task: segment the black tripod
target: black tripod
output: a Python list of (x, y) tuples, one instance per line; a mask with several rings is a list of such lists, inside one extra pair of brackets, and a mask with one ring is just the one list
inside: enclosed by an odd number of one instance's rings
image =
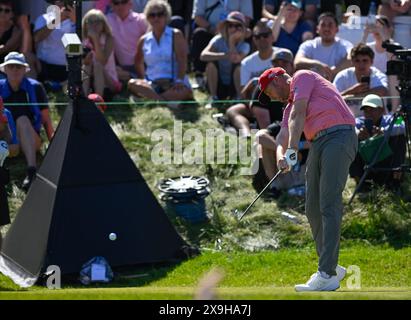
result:
[[(358, 191), (360, 190), (365, 180), (370, 172), (383, 172), (381, 171), (390, 172), (411, 172), (411, 168), (409, 164), (411, 163), (411, 150), (409, 136), (410, 138), (410, 130), (411, 104), (407, 104), (406, 93), (404, 93), (404, 98), (401, 94), (401, 101), (404, 101), (396, 112), (394, 113), (388, 129), (384, 135), (384, 139), (380, 144), (374, 154), (370, 163), (364, 167), (364, 172), (358, 183), (356, 188), (348, 203), (350, 205)], [(390, 168), (379, 168), (375, 166), (380, 155), (384, 147), (391, 135), (394, 125), (400, 117), (404, 118), (405, 125), (406, 154), (405, 159), (408, 160), (408, 164), (404, 163), (398, 167)]]

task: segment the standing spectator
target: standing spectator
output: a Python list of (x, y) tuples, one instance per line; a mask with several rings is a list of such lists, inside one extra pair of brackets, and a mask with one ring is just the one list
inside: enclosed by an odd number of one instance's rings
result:
[(209, 43), (212, 38), (219, 32), (219, 28), (226, 18), (229, 13), (234, 11), (238, 11), (244, 14), (246, 18), (246, 26), (248, 26), (250, 21), (253, 19), (253, 8), (251, 0), (194, 0), (192, 18), (195, 23), (195, 25), (192, 37), (191, 57), (198, 84), (202, 86), (204, 82), (203, 75), (207, 64), (200, 60), (200, 56), (203, 50)]
[(14, 21), (15, 17), (15, 12), (12, 0), (0, 0), (0, 61), (4, 61), (5, 56), (10, 52), (18, 50), (22, 43), (22, 34), (20, 29), (16, 25)]
[(303, 14), (302, 9), (302, 3), (298, 0), (294, 0), (289, 3), (284, 2), (281, 6), (277, 17), (275, 20), (272, 28), (274, 36), (274, 46), (290, 49), (295, 56), (301, 43), (314, 37), (312, 30), (309, 24), (301, 19)]
[(221, 32), (213, 38), (201, 54), (201, 60), (207, 62), (206, 74), (208, 87), (210, 92), (212, 101), (228, 97), (239, 98), (241, 90), (240, 85), (240, 64), (243, 58), (247, 56), (250, 50), (249, 44), (244, 41), (246, 32), (245, 17), (241, 12), (234, 11), (228, 15), (221, 28)]
[(295, 66), (297, 70), (303, 69), (307, 69), (318, 72), (331, 82), (337, 73), (351, 66), (351, 61), (348, 60), (349, 53), (352, 48), (352, 44), (348, 41), (341, 39), (335, 37), (338, 31), (338, 22), (334, 14), (328, 12), (320, 15), (318, 19), (317, 31), (319, 36), (312, 40), (308, 40), (301, 44), (295, 59)]
[[(388, 83), (387, 76), (376, 68), (372, 66), (374, 58), (374, 53), (372, 49), (364, 44), (360, 43), (353, 48), (351, 52), (351, 59), (354, 66), (344, 70), (343, 70), (337, 74), (334, 80), (334, 84), (339, 92), (346, 98), (353, 97), (363, 97), (372, 93), (382, 96), (386, 96), (388, 92)], [(360, 104), (353, 102), (349, 105), (356, 117), (359, 113)]]
[(111, 0), (111, 4), (113, 12), (107, 15), (107, 20), (111, 27), (114, 41), (114, 52), (117, 63), (117, 70), (120, 80), (127, 81), (131, 78), (136, 77), (136, 72), (134, 64), (135, 56), (137, 52), (137, 43), (141, 36), (147, 32), (147, 23), (144, 14), (139, 13), (132, 11), (132, 4), (131, 0)]
[(137, 79), (131, 79), (128, 84), (130, 92), (138, 96), (142, 96), (151, 100), (183, 100), (192, 99), (192, 90), (186, 73), (187, 65), (187, 44), (181, 31), (167, 26), (172, 14), (171, 8), (169, 4), (163, 0), (150, 0), (145, 9), (145, 14), (151, 27), (151, 31), (141, 37), (138, 43), (136, 58)]
[[(11, 52), (5, 58), (4, 62), (0, 66), (0, 70), (6, 73), (7, 78), (0, 80), (0, 94), (3, 98), (5, 103), (17, 104), (8, 107), (11, 116), (8, 120), (10, 128), (12, 132), (12, 143), (10, 146), (10, 155), (17, 155), (21, 149), (26, 159), (27, 165), (27, 177), (23, 180), (22, 188), (27, 192), (36, 174), (36, 153), (40, 148), (41, 144), (40, 131), (42, 125), (44, 126), (49, 141), (52, 139), (54, 132), (47, 105), (48, 101), (47, 95), (42, 85), (34, 79), (28, 78), (24, 75), (29, 71), (29, 66), (23, 54), (16, 52)], [(27, 103), (32, 103), (28, 107)]]
[(89, 95), (90, 86), (90, 82), (93, 81), (94, 88), (94, 92), (107, 100), (105, 93), (105, 89), (108, 89), (112, 93), (117, 93), (121, 91), (121, 84), (118, 78), (113, 51), (113, 46), (114, 42), (110, 27), (105, 16), (100, 10), (92, 9), (84, 17), (82, 23), (83, 38), (84, 45), (91, 50), (84, 59), (84, 67), (85, 71), (88, 76), (83, 82), (83, 88), (86, 95)]
[[(66, 68), (67, 61), (64, 47), (61, 40), (65, 33), (74, 33), (76, 30), (75, 21), (76, 23), (76, 14), (74, 8), (64, 6), (64, 1), (57, 0), (53, 3), (60, 8), (59, 17), (56, 16), (56, 12), (50, 12), (38, 17), (36, 20), (34, 28), (34, 41), (36, 45), (36, 52), (41, 64), (41, 70), (38, 77), (40, 81), (45, 81), (62, 82), (67, 80), (68, 74)], [(57, 18), (60, 18), (60, 25), (53, 28), (50, 27), (50, 24), (55, 24)]]

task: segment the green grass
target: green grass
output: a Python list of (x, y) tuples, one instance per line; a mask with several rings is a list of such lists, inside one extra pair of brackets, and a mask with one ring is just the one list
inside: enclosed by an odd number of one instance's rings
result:
[(337, 292), (308, 294), (294, 293), (293, 286), (297, 283), (305, 282), (312, 272), (316, 271), (316, 256), (313, 249), (283, 249), (276, 251), (263, 251), (259, 253), (206, 251), (198, 257), (174, 265), (162, 266), (153, 266), (129, 270), (127, 274), (138, 275), (133, 279), (122, 279), (118, 277), (110, 285), (99, 284), (88, 287), (80, 285), (63, 283), (63, 290), (50, 290), (44, 287), (38, 286), (23, 290), (18, 288), (8, 279), (0, 276), (0, 299), (192, 299), (200, 278), (210, 270), (217, 269), (223, 274), (223, 278), (217, 289), (217, 296), (222, 299), (382, 299), (411, 299), (411, 277), (409, 265), (411, 260), (411, 248), (395, 249), (388, 247), (351, 244), (341, 249), (340, 262), (343, 266), (357, 265), (361, 273), (361, 289), (357, 290), (349, 287), (347, 281), (352, 274), (348, 275)]
[[(376, 189), (368, 195), (356, 198), (351, 207), (346, 206), (342, 229), (341, 265), (359, 265), (362, 275), (362, 290), (350, 292), (344, 285), (337, 293), (303, 295), (294, 293), (292, 285), (305, 281), (316, 269), (316, 257), (307, 220), (304, 214), (304, 200), (284, 195), (276, 201), (265, 198), (260, 199), (240, 223), (231, 214), (236, 209), (244, 210), (257, 194), (252, 185), (252, 178), (240, 174), (240, 164), (152, 164), (151, 154), (154, 144), (151, 134), (155, 129), (168, 129), (172, 132), (175, 119), (182, 121), (183, 131), (198, 129), (205, 135), (207, 128), (220, 128), (211, 114), (224, 111), (227, 106), (223, 106), (218, 110), (207, 110), (197, 105), (185, 105), (177, 110), (155, 105), (130, 105), (110, 106), (106, 116), (113, 129), (133, 159), (155, 195), (160, 195), (156, 185), (161, 179), (183, 175), (195, 175), (206, 176), (210, 181), (211, 194), (206, 198), (209, 222), (192, 225), (166, 207), (166, 213), (178, 231), (189, 244), (204, 249), (202, 255), (176, 265), (148, 266), (136, 269), (135, 274), (149, 274), (141, 278), (117, 280), (113, 283), (86, 288), (76, 285), (65, 285), (63, 290), (51, 291), (37, 286), (27, 290), (20, 290), (8, 279), (0, 274), (0, 299), (187, 299), (192, 298), (199, 279), (204, 273), (217, 266), (223, 269), (225, 276), (218, 289), (219, 297), (227, 299), (323, 299), (383, 299), (387, 298), (410, 299), (411, 277), (411, 207), (411, 178), (407, 176), (403, 188), (403, 197), (397, 197), (388, 190)], [(7, 187), (13, 219), (24, 200), (25, 194), (18, 188), (25, 175), (25, 160), (21, 157), (9, 161), (13, 182)], [(51, 107), (52, 119), (57, 124), (65, 107)], [(354, 189), (354, 182), (349, 180), (343, 195), (346, 204)], [(281, 217), (282, 210), (298, 216), (299, 223), (293, 223)], [(196, 92), (196, 100), (207, 100), (204, 94)], [(53, 101), (67, 99), (59, 95), (51, 97)], [(191, 141), (185, 141), (184, 146), (190, 145)], [(8, 228), (4, 227), (2, 233), (6, 233)], [(198, 142), (201, 147), (205, 142)]]

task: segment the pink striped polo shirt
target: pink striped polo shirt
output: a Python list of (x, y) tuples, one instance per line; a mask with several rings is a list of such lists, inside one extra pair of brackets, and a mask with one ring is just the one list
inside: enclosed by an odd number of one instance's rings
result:
[(288, 121), (294, 102), (303, 99), (307, 99), (308, 103), (304, 128), (304, 134), (308, 140), (312, 140), (319, 131), (338, 125), (344, 125), (346, 124), (355, 126), (355, 118), (351, 111), (333, 84), (316, 73), (308, 70), (300, 70), (295, 73), (290, 84), (290, 93), (289, 102), (284, 111), (282, 123), (282, 127), (288, 128)]

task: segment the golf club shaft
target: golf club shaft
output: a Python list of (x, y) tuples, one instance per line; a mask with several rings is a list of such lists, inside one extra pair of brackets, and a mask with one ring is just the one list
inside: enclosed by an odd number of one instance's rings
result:
[(242, 218), (249, 210), (260, 197), (271, 184), (281, 173), (284, 170), (280, 169), (275, 175), (268, 183), (263, 189), (257, 196), (250, 204), (246, 209), (241, 215), (239, 218), (240, 221)]

